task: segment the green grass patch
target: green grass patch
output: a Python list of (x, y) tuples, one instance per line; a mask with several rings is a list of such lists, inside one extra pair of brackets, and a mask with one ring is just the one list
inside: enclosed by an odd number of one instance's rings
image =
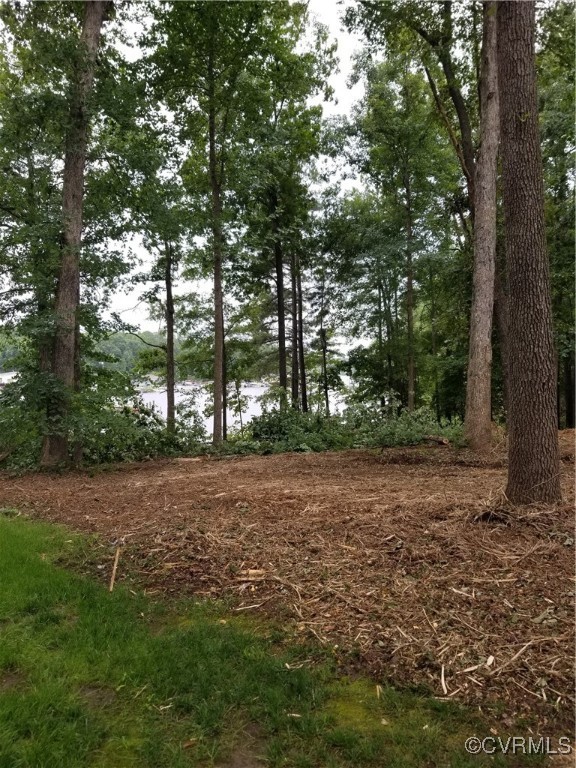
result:
[(34, 523), (12, 514), (0, 514), (0, 768), (178, 768), (185, 766), (269, 765), (299, 768), (385, 765), (389, 768), (420, 768), (444, 766), (527, 765), (527, 760), (467, 756), (463, 747), (466, 737), (477, 733), (489, 736), (488, 728), (457, 706), (385, 688), (376, 695), (376, 685), (363, 681), (339, 680), (330, 660), (302, 666), (295, 662), (309, 656), (308, 650), (279, 641), (279, 629), (230, 618), (222, 606), (183, 601), (169, 603), (144, 597), (119, 586), (111, 593), (94, 581), (60, 567), (58, 563), (87, 548), (87, 540), (58, 527)]

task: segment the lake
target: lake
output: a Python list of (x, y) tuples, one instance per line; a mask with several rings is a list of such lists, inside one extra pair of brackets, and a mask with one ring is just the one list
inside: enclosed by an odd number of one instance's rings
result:
[[(244, 426), (253, 416), (261, 415), (262, 409), (258, 400), (268, 389), (267, 384), (245, 383), (241, 389), (242, 396), (248, 398), (248, 406), (241, 416)], [(175, 398), (177, 404), (191, 395), (196, 394), (196, 406), (201, 415), (206, 406), (212, 398), (211, 394), (206, 393), (202, 385), (178, 385)], [(144, 402), (150, 406), (154, 405), (156, 409), (165, 419), (167, 408), (167, 401), (166, 390), (156, 390), (141, 393)], [(228, 408), (227, 413), (227, 421), (228, 427), (240, 427), (240, 419)], [(204, 424), (208, 434), (212, 435), (213, 417), (204, 417)]]

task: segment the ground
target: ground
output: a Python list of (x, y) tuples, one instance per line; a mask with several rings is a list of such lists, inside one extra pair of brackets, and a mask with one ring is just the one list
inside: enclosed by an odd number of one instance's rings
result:
[(505, 458), (502, 447), (484, 461), (446, 446), (314, 454), (163, 460), (89, 473), (0, 475), (0, 504), (102, 536), (100, 572), (109, 580), (116, 547), (121, 546), (117, 580), (136, 575), (148, 592), (164, 591), (230, 599), (233, 612), (272, 615), (301, 635), (333, 648), (344, 668), (362, 670), (378, 681), (429, 689), (437, 697), (465, 702), (492, 712), (507, 729), (521, 721), (547, 736), (570, 735), (573, 723), (574, 499), (573, 479), (574, 431), (561, 433), (564, 502), (558, 505), (511, 508), (504, 502)]

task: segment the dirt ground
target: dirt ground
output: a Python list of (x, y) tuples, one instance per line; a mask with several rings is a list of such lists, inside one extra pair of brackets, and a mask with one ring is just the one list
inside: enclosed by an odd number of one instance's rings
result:
[(430, 688), (434, 695), (475, 705), (499, 702), (499, 717), (507, 728), (526, 715), (544, 736), (572, 734), (574, 698), (574, 492), (573, 481), (574, 431), (561, 432), (564, 503), (554, 507), (535, 506), (512, 509), (502, 502), (506, 471), (502, 449), (483, 462), (464, 451), (441, 447), (210, 459), (173, 459), (126, 466), (94, 474), (79, 472), (56, 475), (33, 474), (17, 477), (0, 472), (0, 506), (16, 506), (24, 512), (103, 536), (103, 571), (109, 575), (116, 542), (123, 543), (117, 581), (128, 564), (147, 589), (232, 599), (233, 611), (276, 615), (303, 637), (334, 648), (344, 667), (360, 669), (382, 682)]

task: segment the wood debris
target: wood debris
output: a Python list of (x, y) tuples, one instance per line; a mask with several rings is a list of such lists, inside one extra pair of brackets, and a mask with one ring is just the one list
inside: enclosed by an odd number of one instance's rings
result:
[[(505, 482), (504, 450), (483, 460), (448, 446), (424, 448), (269, 456), (187, 462), (166, 460), (121, 468), (113, 480), (111, 474), (30, 475), (19, 478), (17, 488), (6, 473), (0, 473), (0, 503), (101, 536), (105, 554), (97, 562), (111, 562), (109, 543), (124, 539), (122, 578), (132, 573), (150, 593), (232, 599), (232, 610), (278, 616), (297, 636), (308, 637), (335, 650), (343, 670), (368, 672), (377, 684), (426, 685), (438, 696), (477, 705), (500, 702), (509, 717), (529, 715), (545, 726), (551, 736), (572, 724), (574, 583), (573, 532), (573, 475), (569, 463), (562, 463), (565, 503), (557, 506), (508, 507), (500, 492)], [(110, 570), (93, 569), (99, 579)]]

